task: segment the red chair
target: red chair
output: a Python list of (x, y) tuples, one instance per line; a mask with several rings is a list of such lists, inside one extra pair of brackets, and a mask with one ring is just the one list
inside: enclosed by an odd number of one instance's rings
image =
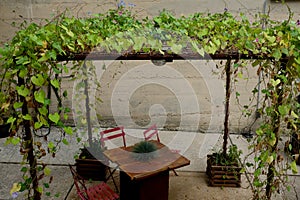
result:
[[(157, 127), (156, 124), (153, 124), (152, 126), (147, 129), (143, 132), (144, 136), (144, 139), (147, 141), (153, 138), (154, 137), (156, 137), (156, 139), (159, 143), (160, 141), (160, 140)], [(172, 170), (176, 176), (178, 176), (177, 172), (174, 169)], [(170, 150), (173, 152), (179, 153), (179, 150)]]
[(81, 200), (114, 200), (119, 199), (119, 195), (112, 190), (105, 182), (102, 182), (96, 185), (90, 187), (86, 187), (84, 179), (81, 177), (80, 176), (70, 164), (69, 166), (70, 170), (73, 177), (74, 182), (77, 192), (77, 193)]
[[(123, 141), (123, 147), (126, 147), (126, 142), (124, 128), (123, 126), (118, 126), (120, 127), (117, 127), (105, 130), (100, 132), (100, 139), (101, 145), (104, 149), (105, 145), (105, 141), (115, 139), (121, 137), (122, 137)], [(118, 168), (118, 166), (116, 166), (112, 171), (110, 167), (109, 170), (109, 177), (108, 175), (107, 180), (111, 177), (115, 186), (117, 192), (118, 190), (118, 188), (114, 178), (113, 175)]]
[(156, 139), (159, 143), (160, 141), (158, 133), (158, 130), (156, 124), (153, 125), (143, 132), (144, 136), (144, 139), (147, 141), (151, 139), (152, 137), (156, 136)]
[(100, 132), (100, 141), (102, 146), (104, 147), (105, 145), (105, 141), (113, 139), (120, 137), (124, 138), (123, 139), (123, 146), (126, 147), (126, 142), (124, 128), (123, 126), (118, 126), (120, 127), (117, 127), (105, 130)]

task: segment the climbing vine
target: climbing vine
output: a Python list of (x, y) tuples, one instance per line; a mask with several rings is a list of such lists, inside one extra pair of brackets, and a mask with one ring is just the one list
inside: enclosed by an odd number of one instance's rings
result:
[[(7, 139), (7, 143), (19, 144), (24, 158), (24, 162), (30, 165), (29, 169), (21, 168), (25, 172), (29, 172), (21, 186), (16, 186), (16, 191), (23, 190), (29, 190), (28, 198), (40, 199), (44, 188), (38, 185), (40, 178), (51, 175), (46, 165), (38, 166), (37, 160), (46, 155), (45, 151), (55, 156), (56, 147), (52, 142), (48, 142), (48, 146), (44, 148), (34, 141), (32, 130), (36, 130), (53, 125), (61, 128), (67, 134), (72, 135), (73, 131), (71, 127), (65, 125), (70, 109), (59, 104), (56, 112), (49, 112), (49, 106), (52, 102), (43, 88), (49, 86), (54, 90), (59, 103), (67, 96), (67, 92), (63, 91), (61, 85), (61, 75), (67, 73), (75, 75), (81, 69), (80, 60), (84, 60), (88, 54), (97, 52), (95, 59), (100, 59), (113, 54), (124, 57), (145, 55), (148, 60), (154, 55), (171, 58), (175, 55), (188, 54), (197, 55), (197, 59), (211, 58), (236, 59), (232, 73), (249, 66), (243, 64), (243, 59), (249, 59), (251, 64), (263, 73), (266, 86), (262, 91), (263, 97), (262, 106), (259, 110), (263, 122), (256, 132), (256, 137), (252, 146), (255, 157), (253, 162), (248, 165), (254, 169), (253, 185), (255, 198), (271, 198), (272, 193), (279, 188), (284, 173), (280, 168), (283, 156), (278, 146), (283, 132), (298, 131), (299, 115), (293, 111), (294, 97), (299, 91), (299, 85), (296, 81), (300, 74), (300, 30), (298, 22), (294, 22), (290, 18), (282, 22), (266, 19), (266, 28), (262, 30), (260, 17), (251, 23), (243, 13), (237, 18), (226, 10), (222, 13), (195, 13), (188, 16), (176, 17), (169, 12), (163, 11), (156, 17), (139, 19), (121, 5), (116, 9), (87, 18), (67, 17), (65, 12), (48, 21), (41, 25), (34, 23), (23, 25), (11, 41), (0, 48), (0, 61), (3, 72), (1, 87), (1, 96), (12, 96), (1, 102), (0, 109), (4, 112), (9, 106), (13, 112), (6, 122), (11, 124), (11, 137)], [(297, 170), (294, 160), (286, 165), (285, 171), (290, 169), (297, 174)], [(262, 175), (267, 175), (266, 180), (261, 179)], [(64, 138), (62, 143), (69, 143)], [(265, 188), (266, 194), (261, 194)], [(67, 62), (72, 62), (71, 67)], [(20, 129), (24, 130), (21, 134)]]

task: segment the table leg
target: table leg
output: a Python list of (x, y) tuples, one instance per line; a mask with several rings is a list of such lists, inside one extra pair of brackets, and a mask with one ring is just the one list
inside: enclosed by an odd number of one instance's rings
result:
[(120, 200), (157, 200), (155, 199), (164, 200), (168, 200), (169, 182), (169, 172), (170, 171), (166, 170), (156, 174), (136, 180), (131, 180), (129, 176), (124, 172), (120, 170)]

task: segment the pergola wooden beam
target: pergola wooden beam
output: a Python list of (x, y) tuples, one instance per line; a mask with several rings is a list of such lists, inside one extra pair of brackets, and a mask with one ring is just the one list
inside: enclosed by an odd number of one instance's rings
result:
[[(234, 60), (239, 59), (249, 59), (247, 60), (255, 59), (259, 59), (263, 60), (270, 59), (272, 60), (273, 58), (263, 54), (251, 54), (253, 53), (245, 54), (239, 54), (238, 52), (224, 53), (206, 54), (203, 56), (197, 53), (191, 52), (186, 52), (178, 54), (165, 52), (164, 54), (159, 53), (155, 52), (151, 53), (142, 53), (144, 52), (138, 53), (129, 52), (119, 53), (113, 52), (109, 53), (99, 52), (86, 52), (75, 54), (71, 54), (63, 56), (58, 56), (57, 60), (61, 61), (80, 60), (163, 60), (169, 61), (178, 60), (225, 60), (230, 59)], [(282, 60), (287, 60), (288, 58), (287, 56), (286, 58), (282, 58)]]

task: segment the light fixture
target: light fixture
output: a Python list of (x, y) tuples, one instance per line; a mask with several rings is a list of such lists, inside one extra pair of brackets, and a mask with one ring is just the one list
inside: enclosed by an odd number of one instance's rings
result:
[(155, 65), (158, 66), (162, 66), (166, 64), (167, 61), (164, 59), (156, 59), (152, 60), (151, 58), (151, 62)]

